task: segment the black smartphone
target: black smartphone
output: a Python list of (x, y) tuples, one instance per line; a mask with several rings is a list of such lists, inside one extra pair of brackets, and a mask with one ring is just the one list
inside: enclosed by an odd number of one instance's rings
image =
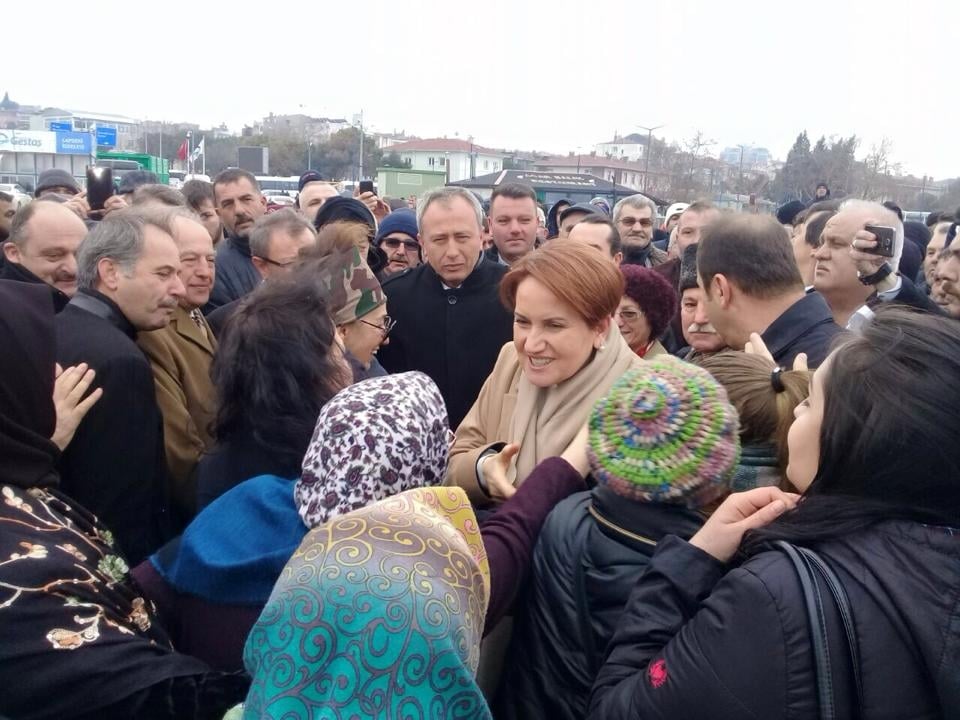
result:
[(894, 254), (894, 243), (896, 232), (895, 228), (890, 226), (872, 225), (867, 224), (864, 229), (869, 232), (875, 235), (877, 239), (877, 246), (869, 252), (876, 255), (884, 257), (892, 258)]
[(365, 193), (374, 193), (375, 195), (374, 185), (372, 180), (361, 180), (359, 183), (359, 192), (361, 195)]
[(87, 166), (86, 171), (86, 177), (87, 201), (91, 210), (102, 210), (107, 199), (115, 194), (113, 179), (113, 172), (112, 168), (108, 168), (91, 166)]

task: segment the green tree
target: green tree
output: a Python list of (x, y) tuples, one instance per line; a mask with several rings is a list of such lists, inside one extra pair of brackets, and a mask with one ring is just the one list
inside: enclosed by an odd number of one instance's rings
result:
[[(333, 134), (327, 142), (315, 146), (314, 168), (326, 177), (336, 180), (358, 180), (360, 143), (360, 133), (358, 129), (350, 127)], [(383, 163), (383, 154), (372, 137), (364, 134), (363, 153), (363, 177), (371, 177)]]

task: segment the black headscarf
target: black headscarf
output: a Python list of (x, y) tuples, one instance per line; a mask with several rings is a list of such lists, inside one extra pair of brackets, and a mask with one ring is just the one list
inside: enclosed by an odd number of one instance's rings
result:
[(48, 438), (55, 430), (56, 414), (53, 399), (55, 360), (54, 308), (50, 292), (42, 285), (1, 280), (0, 291), (0, 399), (0, 556), (6, 561), (0, 564), (0, 713), (5, 716), (184, 718), (219, 717), (245, 695), (248, 682), (242, 675), (212, 672), (202, 661), (175, 652), (150, 603), (130, 579), (125, 561), (113, 545), (112, 535), (89, 512), (58, 492), (55, 465), (60, 452)]
[(55, 355), (54, 307), (51, 295), (46, 287), (34, 284), (2, 280), (0, 284), (0, 306), (6, 309), (0, 316), (0, 459), (0, 478), (4, 483), (24, 488), (57, 486), (58, 480), (55, 465), (59, 457), (57, 446), (49, 439), (55, 430), (56, 414), (53, 399)]

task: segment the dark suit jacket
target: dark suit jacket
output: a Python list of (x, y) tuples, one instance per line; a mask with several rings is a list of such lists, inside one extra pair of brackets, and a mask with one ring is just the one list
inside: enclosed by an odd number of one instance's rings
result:
[(56, 318), (57, 360), (63, 368), (86, 361), (96, 372), (94, 387), (103, 387), (103, 395), (82, 421), (72, 441), (62, 455), (59, 467), (62, 491), (96, 514), (114, 534), (130, 565), (136, 565), (173, 535), (166, 491), (167, 476), (161, 415), (157, 404), (150, 364), (135, 343), (136, 331), (114, 303), (100, 293), (80, 291)]
[(790, 369), (796, 356), (802, 353), (807, 353), (809, 367), (816, 368), (825, 360), (830, 351), (833, 339), (844, 330), (835, 323), (829, 306), (820, 293), (813, 292), (805, 295), (790, 307), (762, 333), (761, 337), (775, 360), (782, 367)]
[(493, 369), (502, 346), (512, 338), (512, 316), (501, 303), (498, 296), (499, 283), (508, 268), (483, 258), (460, 288), (445, 289), (440, 278), (427, 263), (390, 278), (383, 287), (388, 299), (388, 314), (398, 322), (390, 336), (390, 343), (378, 350), (378, 359), (388, 372), (394, 373), (418, 370), (430, 376), (437, 384), (447, 406), (451, 429), (456, 428), (476, 400), (484, 381)]
[(196, 514), (196, 468), (202, 454), (212, 446), (208, 428), (215, 415), (215, 393), (210, 374), (210, 368), (217, 346), (213, 333), (205, 323), (206, 336), (183, 308), (178, 308), (169, 325), (163, 329), (138, 334), (137, 343), (150, 361), (156, 390), (157, 401), (163, 418), (165, 449), (171, 484), (171, 496), (180, 522), (185, 523)]

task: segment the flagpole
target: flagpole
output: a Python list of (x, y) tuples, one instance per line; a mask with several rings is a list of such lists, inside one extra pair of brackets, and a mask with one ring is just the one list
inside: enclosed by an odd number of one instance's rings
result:
[(202, 162), (202, 174), (206, 177), (205, 162), (205, 135), (201, 140), (201, 146), (204, 148), (201, 155), (203, 159)]

